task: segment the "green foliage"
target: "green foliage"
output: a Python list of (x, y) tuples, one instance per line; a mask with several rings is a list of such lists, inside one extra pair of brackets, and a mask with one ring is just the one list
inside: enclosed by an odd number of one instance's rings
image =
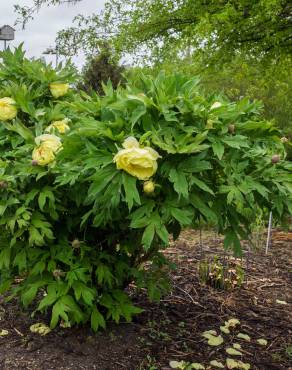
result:
[(266, 62), (259, 62), (244, 55), (239, 55), (223, 65), (219, 63), (211, 66), (206, 65), (200, 57), (190, 61), (185, 59), (175, 62), (166, 61), (150, 68), (148, 67), (132, 69), (128, 72), (131, 79), (135, 79), (138, 74), (142, 71), (154, 76), (162, 69), (168, 74), (182, 72), (190, 77), (200, 74), (201, 82), (206, 94), (224, 94), (229, 99), (239, 101), (243, 96), (255, 100), (260, 100), (263, 105), (262, 116), (268, 120), (274, 120), (276, 126), (280, 128), (284, 134), (289, 140), (285, 145), (290, 161), (292, 157), (292, 107), (290, 103), (292, 96), (292, 76), (290, 72), (292, 68), (292, 61), (290, 56), (270, 63)]
[[(9, 51), (2, 54), (3, 62), (0, 66), (0, 97), (10, 96), (15, 100), (18, 113), (14, 120), (0, 122), (0, 293), (8, 290), (19, 297), (25, 308), (40, 297), (36, 310), (50, 312), (52, 329), (60, 322), (75, 324), (90, 322), (93, 329), (103, 328), (108, 320), (118, 322), (124, 317), (127, 321), (141, 310), (133, 305), (124, 289), (133, 281), (139, 288), (146, 288), (151, 299), (158, 300), (168, 287), (164, 278), (167, 262), (161, 252), (168, 244), (169, 234), (176, 238), (183, 227), (195, 227), (202, 219), (209, 223), (217, 223), (219, 232), (225, 234), (225, 247), (241, 253), (239, 238), (248, 236), (251, 224), (255, 219), (254, 207), (272, 209), (275, 220), (280, 220), (291, 212), (291, 164), (285, 161), (285, 152), (278, 131), (271, 122), (263, 120), (260, 115), (260, 104), (243, 99), (235, 104), (218, 96), (203, 96), (197, 78), (190, 79), (182, 75), (160, 75), (156, 78), (142, 76), (133, 83), (114, 89), (111, 84), (104, 85), (104, 96), (71, 90), (68, 94), (55, 100), (48, 87), (53, 82), (74, 82), (74, 74), (69, 67), (54, 70), (40, 61), (26, 60), (20, 47), (13, 53)], [(159, 153), (158, 168), (152, 179), (155, 184), (154, 192), (150, 194), (143, 192), (143, 181), (117, 168), (113, 160), (125, 139), (133, 135), (143, 147), (150, 147)], [(36, 144), (34, 138), (42, 134), (53, 120), (69, 119), (70, 131), (59, 135), (62, 142), (62, 150), (57, 151), (54, 163), (42, 167), (31, 160)], [(281, 155), (279, 163), (271, 163), (273, 154)], [(16, 287), (13, 283), (16, 276), (22, 276)], [(229, 132), (230, 123), (235, 126), (234, 133)]]
[(292, 67), (292, 62), (291, 57), (283, 58), (274, 63), (257, 63), (244, 57), (237, 57), (229, 63), (220, 68), (214, 66), (204, 71), (198, 64), (193, 66), (191, 73), (200, 73), (202, 77), (202, 83), (207, 91), (212, 92), (224, 93), (230, 100), (239, 100), (243, 95), (253, 100), (261, 100), (264, 108), (263, 115), (267, 120), (274, 120), (276, 125), (291, 142), (285, 145), (291, 160), (292, 156), (292, 147), (291, 143), (292, 135), (292, 108), (290, 102), (292, 98), (292, 77), (290, 72)]
[(288, 344), (287, 344), (285, 348), (285, 353), (288, 359), (292, 359), (292, 345)]

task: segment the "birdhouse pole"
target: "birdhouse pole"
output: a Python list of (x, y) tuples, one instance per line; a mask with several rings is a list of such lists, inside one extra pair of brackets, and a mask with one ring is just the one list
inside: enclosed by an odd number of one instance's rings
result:
[(7, 48), (7, 41), (11, 41), (15, 39), (15, 29), (8, 25), (3, 25), (5, 26), (0, 27), (0, 40), (3, 40), (4, 42), (4, 50), (8, 49)]

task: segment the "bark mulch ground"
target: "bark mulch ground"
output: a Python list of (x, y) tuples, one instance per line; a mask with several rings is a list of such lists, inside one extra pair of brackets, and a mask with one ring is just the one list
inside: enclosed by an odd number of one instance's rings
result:
[[(201, 282), (198, 275), (198, 264), (204, 259), (212, 259), (215, 254), (228, 264), (228, 256), (222, 251), (222, 240), (210, 232), (204, 232), (201, 239), (198, 232), (186, 231), (179, 240), (166, 251), (167, 256), (177, 265), (177, 269), (171, 272), (172, 289), (170, 294), (162, 299), (160, 303), (149, 303), (143, 294), (136, 295), (135, 302), (145, 310), (131, 324), (109, 325), (106, 331), (95, 334), (88, 328), (58, 329), (43, 337), (30, 333), (29, 326), (41, 318), (32, 319), (27, 312), (22, 311), (16, 301), (5, 304), (0, 296), (0, 329), (8, 330), (9, 334), (0, 338), (0, 369), (7, 370), (21, 369), (25, 370), (36, 369), (43, 370), (88, 369), (111, 370), (121, 369), (134, 370), (168, 370), (170, 360), (202, 363), (208, 368), (210, 360), (217, 360), (225, 363), (226, 355), (225, 349), (235, 343), (241, 343), (242, 361), (251, 364), (251, 369), (269, 370), (280, 369), (292, 369), (292, 278), (292, 234), (274, 230), (273, 235), (273, 243), (266, 257), (264, 247), (257, 250), (246, 251), (244, 258), (240, 261), (245, 271), (245, 281), (241, 287), (225, 291), (216, 289)], [(223, 334), (224, 343), (216, 347), (208, 346), (201, 332), (212, 329), (220, 333), (220, 328), (229, 318), (237, 318), (241, 322), (229, 335)], [(235, 337), (239, 332), (248, 334), (251, 339), (250, 343)], [(267, 346), (262, 346), (257, 343), (258, 338), (267, 339)]]

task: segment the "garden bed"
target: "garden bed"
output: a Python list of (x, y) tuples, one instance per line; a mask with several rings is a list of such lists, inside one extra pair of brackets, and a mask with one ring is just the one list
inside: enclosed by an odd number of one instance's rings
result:
[[(171, 294), (163, 298), (159, 304), (147, 302), (146, 296), (138, 294), (134, 302), (144, 309), (143, 313), (135, 318), (134, 323), (117, 325), (109, 324), (105, 332), (94, 334), (89, 328), (57, 329), (45, 336), (39, 336), (30, 332), (29, 328), (31, 324), (41, 321), (46, 322), (46, 318), (38, 316), (32, 318), (25, 312), (20, 309), (16, 300), (6, 304), (0, 298), (0, 329), (8, 330), (8, 335), (0, 338), (0, 369), (8, 370), (19, 369), (59, 369), (95, 369), (104, 370), (125, 369), (129, 370), (148, 369), (169, 369), (169, 361), (199, 362), (207, 366), (212, 359), (224, 362), (226, 358), (225, 348), (236, 341), (241, 344), (243, 356), (242, 360), (251, 364), (251, 369), (269, 370), (278, 369), (292, 369), (292, 313), (291, 307), (292, 287), (291, 283), (292, 247), (292, 233), (273, 231), (273, 243), (266, 257), (264, 247), (249, 254), (248, 261), (244, 258), (242, 262), (246, 272), (244, 285), (240, 288), (228, 291), (219, 291), (200, 283), (197, 272), (199, 261), (207, 256), (222, 254), (221, 239), (210, 232), (203, 232), (201, 248), (198, 232), (188, 231), (165, 252), (178, 268), (171, 273), (173, 288)], [(202, 331), (214, 329), (219, 333), (219, 327), (230, 318), (240, 319), (240, 327), (229, 335), (223, 334), (224, 343), (217, 347), (209, 347), (202, 335)], [(248, 334), (251, 338), (251, 342), (235, 339), (239, 331)], [(266, 346), (261, 346), (255, 341), (262, 337), (268, 342)]]

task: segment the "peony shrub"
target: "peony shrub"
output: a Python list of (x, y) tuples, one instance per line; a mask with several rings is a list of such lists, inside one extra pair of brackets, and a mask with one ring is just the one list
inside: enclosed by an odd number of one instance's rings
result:
[(141, 310), (133, 304), (125, 289), (130, 283), (147, 290), (150, 299), (158, 299), (168, 286), (166, 278), (168, 263), (162, 252), (168, 245), (170, 236), (176, 239), (185, 227), (197, 227), (202, 222), (216, 226), (225, 237), (224, 247), (233, 249), (235, 254), (241, 254), (240, 239), (249, 239), (250, 228), (256, 217), (255, 209), (272, 210), (275, 220), (281, 221), (292, 212), (292, 165), (285, 160), (285, 152), (280, 133), (272, 123), (261, 119), (259, 103), (244, 99), (238, 102), (231, 102), (222, 97), (204, 96), (196, 78), (190, 80), (180, 75), (166, 76), (162, 73), (156, 78), (141, 76), (136, 80), (114, 90), (110, 84), (104, 86), (105, 96), (88, 95), (73, 88), (77, 78), (69, 65), (56, 70), (39, 60), (26, 60), (22, 48), (1, 53), (0, 78), (0, 109), (0, 294), (10, 291), (10, 297), (17, 295), (24, 307), (33, 306), (35, 311), (50, 312), (52, 329), (60, 323), (65, 326), (89, 322), (94, 330), (105, 326), (108, 320), (130, 319)]

